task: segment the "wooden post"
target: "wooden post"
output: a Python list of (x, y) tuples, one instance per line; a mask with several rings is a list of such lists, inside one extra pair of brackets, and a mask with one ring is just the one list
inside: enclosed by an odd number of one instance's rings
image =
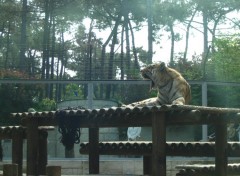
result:
[(227, 176), (227, 167), (228, 163), (227, 156), (227, 125), (223, 120), (219, 120), (219, 121), (216, 126), (216, 146), (215, 151), (216, 149), (215, 158), (215, 175), (218, 176)]
[(46, 172), (47, 176), (61, 176), (61, 166), (47, 166), (46, 168)]
[(27, 175), (38, 175), (38, 159), (39, 143), (39, 139), (38, 122), (38, 118), (36, 117), (32, 117), (27, 119)]
[(99, 174), (99, 149), (98, 147), (99, 143), (99, 128), (89, 128), (89, 174)]
[(3, 167), (3, 175), (6, 176), (18, 176), (18, 165), (16, 164), (4, 164)]
[(143, 171), (144, 175), (151, 175), (151, 170), (152, 172), (151, 168), (152, 170), (152, 157), (147, 155), (146, 155), (144, 156), (143, 157)]
[(153, 112), (152, 117), (152, 175), (155, 176), (166, 176), (166, 145), (165, 147), (166, 141), (166, 126), (165, 113), (163, 112)]
[(19, 129), (15, 128), (13, 128), (12, 135), (12, 163), (16, 163), (18, 166), (18, 175), (21, 176), (22, 176), (22, 172), (23, 158), (23, 146), (24, 130), (20, 128)]
[(46, 175), (47, 158), (47, 142), (48, 132), (44, 130), (39, 130), (39, 153), (38, 164), (39, 162), (38, 169), (38, 174), (41, 175)]

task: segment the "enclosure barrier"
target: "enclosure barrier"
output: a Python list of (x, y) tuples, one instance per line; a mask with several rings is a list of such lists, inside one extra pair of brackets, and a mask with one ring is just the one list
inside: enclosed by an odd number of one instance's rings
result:
[[(12, 164), (6, 164), (5, 167), (5, 175), (7, 172), (7, 170), (11, 170), (12, 167), (12, 172), (18, 172), (18, 176), (21, 176), (23, 173), (23, 140), (27, 138), (27, 131), (26, 127), (20, 126), (7, 126), (5, 127), (0, 127), (0, 139), (11, 139), (12, 141)], [(47, 162), (47, 134), (48, 136), (47, 130), (53, 130), (54, 128), (55, 127), (46, 126), (44, 127), (38, 127), (39, 140), (39, 144), (42, 146), (39, 149), (39, 156), (38, 161), (39, 165), (39, 174), (44, 175), (46, 174), (46, 169), (45, 169)], [(36, 162), (37, 160), (35, 160), (35, 164)], [(17, 167), (17, 169), (14, 168)], [(11, 174), (11, 172), (8, 173)]]
[(216, 147), (215, 154), (215, 176), (227, 176), (227, 165), (228, 161), (227, 154), (227, 123), (240, 123), (240, 109), (230, 108), (223, 108), (183, 105), (163, 105), (161, 106), (129, 108), (110, 108), (86, 110), (81, 109), (77, 110), (71, 110), (44, 112), (16, 113), (12, 114), (13, 117), (18, 117), (23, 118), (23, 123), (27, 128), (27, 142), (28, 148), (27, 155), (28, 175), (36, 175), (39, 166), (33, 164), (38, 158), (38, 126), (58, 126), (59, 114), (64, 118), (65, 122), (75, 121), (77, 118), (79, 128), (89, 128), (89, 174), (99, 174), (99, 150), (98, 146), (99, 142), (99, 128), (106, 127), (152, 126), (152, 153), (151, 158), (152, 164), (151, 173), (155, 176), (166, 176), (166, 127), (169, 125), (187, 125), (212, 124), (216, 126), (216, 139), (215, 143)]

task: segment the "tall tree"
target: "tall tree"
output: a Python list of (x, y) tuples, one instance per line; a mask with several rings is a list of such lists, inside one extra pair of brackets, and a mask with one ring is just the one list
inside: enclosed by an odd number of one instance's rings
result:
[(20, 47), (19, 62), (19, 69), (23, 71), (26, 70), (26, 64), (25, 66), (26, 60), (26, 56), (25, 58), (26, 50), (26, 43), (27, 39), (26, 35), (27, 19), (27, 11), (28, 13), (27, 4), (27, 0), (23, 0), (22, 3), (22, 16), (21, 33)]
[(152, 25), (153, 21), (153, 13), (152, 15), (153, 8), (153, 4), (152, 0), (147, 0), (147, 14), (148, 30), (148, 64), (151, 64), (152, 63), (153, 51), (153, 23)]

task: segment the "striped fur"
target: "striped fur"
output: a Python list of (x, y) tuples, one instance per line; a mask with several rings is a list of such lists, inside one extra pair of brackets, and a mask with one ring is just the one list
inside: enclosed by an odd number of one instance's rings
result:
[(128, 105), (129, 106), (136, 106), (140, 107), (147, 106), (151, 106), (167, 104), (178, 104), (182, 105), (187, 104), (190, 102), (191, 98), (191, 91), (190, 86), (180, 73), (173, 69), (166, 66), (164, 62), (160, 62), (162, 63), (153, 64), (148, 66), (144, 68), (141, 72), (143, 78), (151, 80), (151, 89), (157, 89), (158, 93), (157, 97), (148, 99)]

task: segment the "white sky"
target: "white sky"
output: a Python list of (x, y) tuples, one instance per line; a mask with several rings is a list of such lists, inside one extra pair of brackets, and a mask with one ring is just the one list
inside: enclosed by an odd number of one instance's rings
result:
[[(169, 37), (169, 33), (162, 31), (159, 32), (163, 34), (164, 34), (161, 38), (160, 44), (153, 43), (153, 50), (155, 53), (153, 56), (153, 61), (157, 62), (158, 61), (170, 62), (169, 61), (170, 53), (170, 49), (171, 45)], [(190, 33), (189, 41), (188, 58), (190, 58), (195, 53), (198, 55), (202, 53), (203, 49), (203, 37), (201, 33), (197, 31), (193, 30)], [(134, 32), (135, 38), (135, 43), (136, 47), (143, 47), (146, 51), (148, 48), (148, 34), (147, 27), (144, 27), (139, 31)], [(181, 41), (177, 42), (175, 42), (175, 53), (183, 52), (185, 47), (185, 36), (184, 27), (176, 27), (176, 31), (180, 32), (182, 36), (183, 37)], [(98, 38), (102, 38), (104, 43), (111, 31), (110, 30), (99, 31), (95, 29), (94, 31), (96, 34)], [(88, 27), (90, 23), (87, 19), (84, 23), (85, 23), (88, 32)]]
[[(163, 61), (167, 63), (169, 62), (170, 54), (171, 42), (170, 44), (169, 32), (167, 32), (163, 30), (162, 30), (158, 33), (162, 34), (160, 44), (153, 43), (153, 50), (155, 53), (153, 56), (153, 61), (155, 62), (159, 61)], [(201, 55), (203, 51), (203, 34), (198, 31), (203, 31), (202, 29), (202, 25), (195, 23), (193, 23), (194, 27), (198, 29), (198, 30), (191, 28), (190, 30), (189, 43), (188, 50), (188, 54), (187, 59), (191, 59), (192, 55)], [(135, 43), (136, 47), (143, 47), (146, 51), (148, 48), (148, 36), (147, 27), (143, 27), (140, 31), (134, 32), (135, 38)], [(183, 52), (185, 47), (185, 33), (186, 27), (180, 24), (174, 26), (175, 33), (179, 32), (182, 39), (178, 42), (175, 42), (175, 56), (177, 56), (179, 52)], [(92, 30), (96, 33), (97, 37), (98, 38), (102, 38), (104, 43), (105, 42), (110, 33), (110, 29), (102, 31), (100, 31), (96, 29)], [(230, 29), (226, 26), (229, 26), (229, 24), (230, 23), (219, 26), (221, 33), (237, 33), (236, 29)], [(239, 15), (235, 12), (234, 12), (227, 15), (229, 19), (235, 18)], [(90, 20), (86, 19), (84, 22), (86, 29), (87, 33), (90, 24)], [(202, 21), (202, 16), (194, 18), (196, 19), (193, 20), (201, 23)], [(209, 41), (211, 41), (211, 36), (209, 32)], [(109, 47), (106, 48), (109, 49)]]

